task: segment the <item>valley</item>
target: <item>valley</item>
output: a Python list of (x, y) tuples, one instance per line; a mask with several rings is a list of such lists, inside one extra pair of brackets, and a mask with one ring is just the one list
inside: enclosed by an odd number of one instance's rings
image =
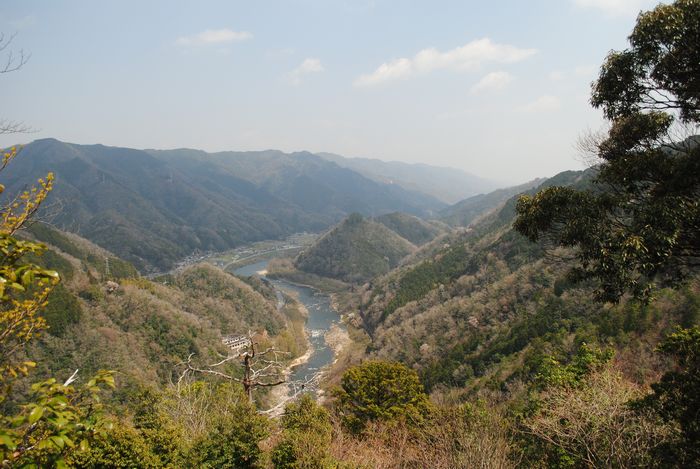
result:
[(506, 0), (496, 8), (487, 2), (215, 2), (205, 8), (195, 2), (25, 2), (0, 2), (0, 77), (5, 91), (0, 119), (0, 387), (0, 468), (295, 469), (489, 469), (700, 468), (700, 0), (519, 2)]
[[(306, 313), (305, 329), (308, 342), (308, 348), (302, 357), (291, 369), (287, 377), (287, 382), (283, 387), (287, 393), (280, 396), (280, 402), (274, 405), (279, 411), (283, 411), (283, 405), (291, 396), (295, 396), (304, 391), (318, 394), (323, 370), (333, 364), (334, 358), (343, 350), (334, 348), (328, 341), (332, 334), (342, 336), (346, 334), (345, 327), (340, 320), (340, 316), (331, 305), (331, 301), (328, 295), (305, 286), (296, 285), (283, 280), (269, 280), (270, 284), (282, 295), (291, 295), (294, 299), (302, 304)], [(268, 261), (261, 261), (236, 268), (233, 273), (239, 276), (257, 276), (264, 279)]]

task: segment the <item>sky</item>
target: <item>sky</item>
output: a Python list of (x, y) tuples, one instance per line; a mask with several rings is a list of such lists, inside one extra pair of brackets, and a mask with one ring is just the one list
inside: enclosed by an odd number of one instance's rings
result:
[(601, 113), (589, 105), (590, 85), (609, 50), (625, 48), (639, 10), (652, 8), (657, 2), (645, 0), (584, 0), (400, 1), (396, 0), (118, 1), (3, 0), (0, 4), (0, 31), (15, 37), (1, 58), (6, 61), (8, 52), (31, 54), (21, 70), (0, 75), (0, 118), (23, 122), (33, 129), (32, 133), (0, 136), (0, 147), (50, 137), (74, 143), (162, 149), (187, 147), (210, 151), (279, 149), (285, 151), (331, 152), (351, 156), (453, 167), (503, 183), (516, 183), (583, 166), (574, 144), (584, 132), (603, 128)]

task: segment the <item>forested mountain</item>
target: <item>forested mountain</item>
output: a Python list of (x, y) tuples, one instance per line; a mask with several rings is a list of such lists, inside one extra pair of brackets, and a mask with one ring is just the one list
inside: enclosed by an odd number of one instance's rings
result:
[(297, 206), (330, 224), (353, 212), (371, 216), (397, 210), (427, 216), (445, 205), (433, 197), (395, 185), (374, 181), (354, 171), (325, 160), (309, 152), (285, 153), (274, 150), (263, 151), (206, 153), (199, 151), (185, 149), (181, 150), (149, 150), (149, 153), (179, 169), (198, 176), (208, 176), (212, 170), (217, 174), (231, 174), (251, 182), (276, 197)]
[(308, 153), (287, 155), (280, 152), (224, 153), (211, 155), (191, 150), (164, 152), (146, 151), (97, 145), (77, 145), (46, 138), (24, 146), (5, 184), (9, 193), (16, 193), (52, 171), (56, 177), (55, 189), (42, 216), (60, 228), (80, 234), (131, 262), (143, 271), (169, 269), (175, 262), (196, 251), (223, 250), (256, 240), (277, 238), (301, 231), (317, 231), (325, 228), (352, 212), (374, 215), (400, 210), (423, 215), (442, 208), (443, 204), (427, 196), (391, 185), (378, 183)]
[(441, 233), (445, 231), (445, 227), (441, 226), (437, 223), (425, 221), (415, 216), (399, 212), (395, 212), (375, 217), (374, 219), (399, 235), (417, 246), (423, 245), (433, 239)]
[[(577, 335), (579, 327), (599, 327), (601, 336), (619, 333), (620, 324), (608, 325), (610, 311), (584, 299), (590, 296), (589, 286), (572, 284), (565, 278), (566, 264), (545, 262), (544, 252), (540, 246), (529, 242), (513, 230), (516, 196), (507, 201), (502, 208), (485, 217), (468, 232), (455, 233), (424, 249), (428, 254), (374, 281), (371, 289), (359, 293), (362, 322), (373, 338), (372, 344), (375, 356), (400, 360), (418, 369), (428, 387), (439, 385), (464, 386), (469, 380), (492, 373), (514, 360), (520, 360), (532, 341), (541, 340), (556, 332)], [(555, 185), (574, 187), (589, 186), (593, 171), (565, 171), (527, 192), (531, 193)], [(505, 381), (523, 377), (504, 374), (499, 378)]]
[(288, 333), (284, 311), (277, 311), (277, 297), (272, 289), (259, 281), (249, 284), (208, 264), (193, 265), (179, 273), (152, 282), (139, 277), (134, 268), (103, 249), (76, 235), (59, 231), (42, 224), (31, 227), (29, 235), (47, 244), (50, 250), (34, 260), (58, 272), (63, 282), (49, 295), (49, 305), (42, 313), (49, 325), (48, 332), (27, 351), (28, 357), (41, 364), (40, 372), (46, 376), (69, 375), (78, 367), (86, 376), (102, 368), (118, 370), (127, 383), (161, 385), (169, 383), (178, 370), (178, 365), (192, 353), (202, 360), (213, 360), (227, 349), (221, 343), (221, 337), (230, 334), (245, 334), (249, 331), (264, 331), (272, 337)]
[(417, 191), (427, 194), (448, 204), (453, 204), (465, 198), (496, 189), (500, 184), (493, 182), (454, 168), (446, 168), (422, 164), (412, 164), (394, 161), (388, 162), (376, 159), (364, 158), (349, 158), (331, 153), (318, 153), (316, 154), (343, 167), (351, 169), (369, 178), (380, 182), (398, 185), (408, 190)]
[(301, 271), (348, 282), (362, 282), (383, 274), (399, 264), (400, 260), (415, 250), (415, 246), (382, 224), (354, 213), (319, 239), (309, 248), (300, 254), (295, 261), (295, 266)]
[(439, 219), (452, 226), (458, 226), (467, 227), (480, 216), (498, 208), (502, 204), (506, 202), (509, 198), (526, 191), (541, 184), (545, 179), (536, 179), (521, 185), (497, 190), (487, 193), (473, 196), (460, 201), (442, 210), (439, 215)]

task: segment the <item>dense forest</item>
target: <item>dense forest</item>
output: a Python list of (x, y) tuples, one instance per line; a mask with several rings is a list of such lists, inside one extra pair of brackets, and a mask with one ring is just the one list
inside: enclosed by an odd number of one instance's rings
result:
[[(285, 367), (307, 350), (306, 313), (293, 295), (279, 295), (267, 278), (238, 277), (204, 262), (148, 279), (138, 272), (150, 263), (134, 264), (141, 254), (112, 252), (80, 236), (40, 222), (43, 206), (62, 181), (50, 172), (0, 208), (0, 464), (4, 467), (456, 468), (483, 467), (700, 467), (700, 144), (695, 132), (700, 121), (700, 0), (677, 0), (639, 15), (626, 50), (610, 52), (593, 84), (591, 102), (609, 121), (609, 130), (585, 141), (596, 164), (584, 171), (566, 171), (549, 179), (466, 199), (429, 221), (400, 212), (369, 218), (354, 212), (294, 258), (269, 263), (276, 275), (330, 289), (352, 339), (326, 371), (321, 396), (298, 391), (277, 418), (269, 413), (275, 386), (285, 381)], [(303, 154), (311, 170), (287, 180), (274, 171), (244, 186), (266, 199), (292, 223), (306, 223), (301, 212), (291, 211), (309, 174), (347, 174)], [(206, 157), (186, 150), (187, 159), (172, 153), (142, 152), (143, 163), (197, 177), (185, 167)], [(353, 211), (342, 187), (335, 188), (324, 222)], [(0, 172), (10, 177), (25, 156), (20, 148), (4, 150)], [(252, 180), (256, 178), (252, 159), (240, 158), (234, 171)], [(425, 196), (411, 193), (405, 203), (428, 218)], [(222, 340), (228, 336), (245, 338), (244, 350), (232, 355)], [(397, 191), (362, 180), (371, 199)], [(165, 214), (144, 198), (132, 191), (134, 205)], [(234, 170), (228, 155), (217, 155), (211, 163)], [(74, 148), (84, 163), (94, 148)], [(208, 202), (194, 188), (190, 201)], [(93, 177), (111, 177), (86, 164)], [(91, 215), (76, 205), (75, 217)], [(288, 171), (289, 160), (272, 159)]]

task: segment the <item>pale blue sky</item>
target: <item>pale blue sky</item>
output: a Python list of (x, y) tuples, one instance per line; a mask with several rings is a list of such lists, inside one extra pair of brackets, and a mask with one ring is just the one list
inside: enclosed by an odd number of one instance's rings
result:
[(589, 86), (608, 50), (624, 48), (638, 11), (657, 2), (642, 0), (385, 1), (381, 0), (191, 1), (58, 1), (4, 0), (0, 5), (0, 30), (17, 35), (12, 46), (32, 53), (23, 70), (0, 77), (1, 117), (24, 121), (38, 130), (33, 134), (0, 138), (0, 146), (49, 136), (74, 143), (99, 143), (140, 148), (194, 147), (210, 151), (267, 149), (325, 151), (356, 156), (457, 167), (482, 176), (512, 183), (580, 167), (573, 144), (585, 129), (602, 126), (601, 114), (588, 106)]

